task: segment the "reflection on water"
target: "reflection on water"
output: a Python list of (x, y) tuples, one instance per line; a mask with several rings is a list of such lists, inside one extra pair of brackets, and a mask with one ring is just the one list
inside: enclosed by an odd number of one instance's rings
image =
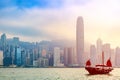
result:
[(89, 75), (87, 71), (83, 68), (0, 68), (0, 80), (120, 80), (120, 69), (117, 69), (119, 68), (113, 70), (110, 74), (96, 75)]

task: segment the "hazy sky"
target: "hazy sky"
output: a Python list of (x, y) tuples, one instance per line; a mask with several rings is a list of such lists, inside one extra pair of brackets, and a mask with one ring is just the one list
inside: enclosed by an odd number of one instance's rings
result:
[(83, 16), (84, 21), (85, 33), (85, 41), (92, 43), (90, 44), (95, 44), (97, 39), (100, 38), (105, 42), (112, 44), (112, 46), (120, 46), (120, 0), (0, 0), (0, 36), (2, 33), (6, 33), (8, 37), (11, 37), (16, 36), (20, 37), (20, 40), (25, 41), (31, 41), (29, 42), (36, 41), (45, 40), (62, 39), (66, 39), (75, 40), (76, 34), (76, 20), (78, 16)]

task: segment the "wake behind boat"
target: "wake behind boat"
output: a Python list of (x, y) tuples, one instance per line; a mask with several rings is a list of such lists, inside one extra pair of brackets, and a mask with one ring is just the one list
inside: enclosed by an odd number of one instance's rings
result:
[(94, 67), (91, 66), (91, 63), (89, 59), (86, 63), (85, 69), (90, 73), (88, 74), (107, 74), (113, 70), (112, 64), (110, 58), (108, 59), (106, 65), (104, 65), (104, 52), (102, 52), (102, 64), (98, 65), (97, 65)]

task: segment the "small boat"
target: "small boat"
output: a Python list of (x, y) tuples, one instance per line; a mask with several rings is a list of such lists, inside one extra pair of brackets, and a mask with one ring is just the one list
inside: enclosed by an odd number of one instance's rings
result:
[(90, 73), (88, 74), (107, 74), (113, 70), (112, 64), (110, 59), (112, 58), (110, 58), (108, 59), (106, 65), (104, 65), (104, 52), (102, 52), (102, 64), (98, 65), (97, 65), (94, 67), (91, 66), (90, 58), (86, 63), (85, 69)]

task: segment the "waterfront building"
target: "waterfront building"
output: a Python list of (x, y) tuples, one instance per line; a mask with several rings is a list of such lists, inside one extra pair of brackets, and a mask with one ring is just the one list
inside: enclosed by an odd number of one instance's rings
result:
[(54, 47), (54, 66), (57, 67), (59, 66), (60, 62), (60, 48), (58, 47)]
[(48, 67), (49, 66), (49, 62), (47, 58), (39, 58), (38, 62), (38, 66), (41, 67)]
[(97, 64), (101, 64), (102, 62), (102, 40), (100, 39), (98, 39), (96, 43), (97, 47), (97, 51), (96, 49), (97, 55), (96, 54), (97, 57)]
[(6, 49), (7, 42), (6, 39), (6, 34), (2, 34), (1, 37), (1, 50), (3, 50), (3, 56), (6, 57), (7, 57), (7, 54), (5, 53)]
[(110, 54), (111, 58), (110, 56), (111, 60), (113, 67), (115, 67), (115, 50), (113, 49), (110, 50)]
[(22, 57), (21, 52), (21, 48), (20, 47), (16, 47), (15, 50), (15, 62), (17, 63), (15, 63), (17, 66), (21, 66), (22, 64), (22, 59), (21, 61)]
[(22, 50), (21, 53), (21, 65), (25, 66), (26, 64), (26, 54), (25, 50)]
[(39, 65), (38, 60), (34, 60), (33, 62), (33, 66), (36, 67), (40, 66)]
[(115, 51), (116, 55), (115, 57), (116, 61), (115, 59), (116, 67), (120, 67), (120, 48), (118, 46), (116, 49), (116, 53)]
[(97, 60), (96, 56), (97, 58), (96, 49), (95, 45), (91, 45), (90, 48), (90, 59), (92, 64), (90, 65), (95, 66), (96, 65), (96, 61)]
[(0, 65), (3, 65), (3, 51), (0, 51)]
[(68, 66), (68, 49), (66, 48), (64, 48), (64, 65), (67, 66)]
[(111, 54), (110, 56), (111, 52), (111, 48), (109, 43), (107, 43), (103, 45), (102, 50), (104, 53), (104, 62), (107, 62), (108, 59), (111, 58)]

